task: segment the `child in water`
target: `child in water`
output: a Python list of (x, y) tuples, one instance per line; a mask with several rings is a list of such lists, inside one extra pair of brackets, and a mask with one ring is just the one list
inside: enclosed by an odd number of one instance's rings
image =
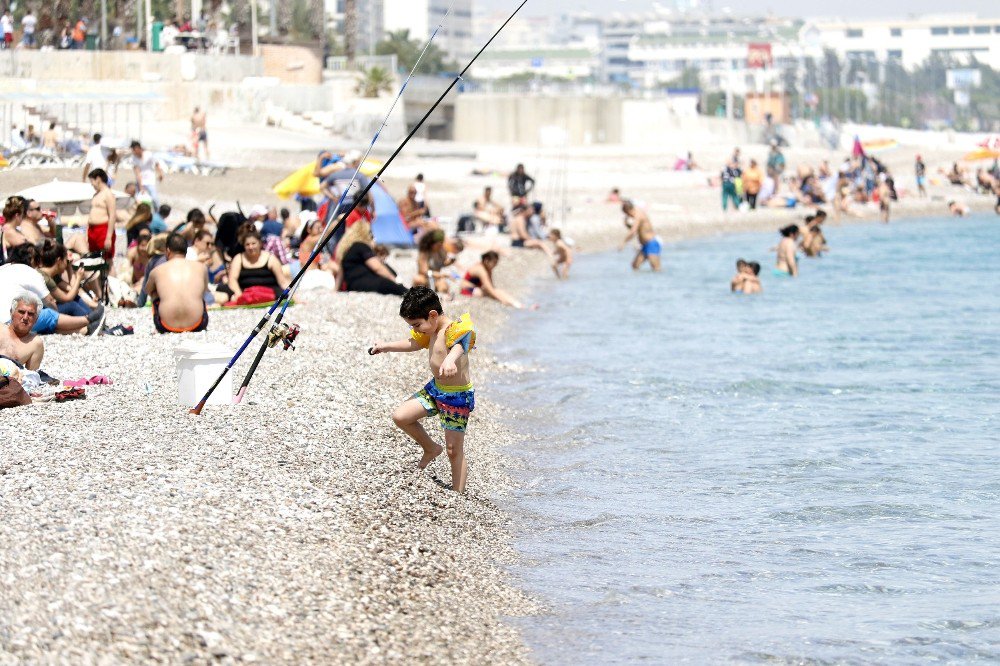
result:
[(368, 350), (371, 355), (390, 352), (413, 352), (423, 349), (429, 350), (429, 362), (433, 377), (423, 388), (393, 411), (392, 417), (396, 425), (417, 442), (424, 451), (417, 468), (423, 469), (444, 450), (429, 436), (419, 421), (425, 417), (437, 415), (445, 432), (445, 443), (452, 473), (452, 488), (459, 493), (464, 491), (466, 480), (466, 463), (464, 453), (464, 438), (470, 414), (474, 409), (474, 391), (471, 381), (468, 353), (475, 346), (476, 338), (475, 328), (468, 314), (463, 314), (457, 321), (446, 318), (438, 295), (428, 287), (416, 286), (404, 293), (399, 313), (411, 328), (409, 337), (398, 341), (376, 344)]
[(735, 293), (752, 294), (758, 294), (762, 292), (762, 288), (759, 279), (760, 264), (756, 262), (748, 262), (742, 259), (738, 259), (736, 264), (737, 268), (737, 274), (731, 279), (731, 291)]
[(548, 239), (554, 244), (553, 261), (553, 269), (557, 278), (564, 279), (568, 278), (569, 269), (572, 264), (573, 258), (572, 251), (567, 243), (563, 240), (560, 229), (552, 229), (549, 233)]

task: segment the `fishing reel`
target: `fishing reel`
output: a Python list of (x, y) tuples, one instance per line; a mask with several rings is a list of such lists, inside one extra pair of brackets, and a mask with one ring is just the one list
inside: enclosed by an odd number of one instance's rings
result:
[(268, 335), (267, 343), (269, 348), (273, 348), (277, 346), (279, 342), (283, 345), (283, 350), (295, 349), (294, 343), (300, 332), (300, 326), (293, 324), (282, 323), (272, 327)]

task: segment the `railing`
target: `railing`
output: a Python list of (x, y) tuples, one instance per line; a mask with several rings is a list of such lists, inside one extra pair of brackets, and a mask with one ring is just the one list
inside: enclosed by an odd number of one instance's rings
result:
[(362, 71), (377, 67), (384, 69), (391, 73), (396, 73), (398, 66), (398, 60), (395, 54), (389, 55), (357, 56), (354, 60), (353, 65), (349, 63), (347, 58), (342, 56), (331, 56), (326, 59), (326, 65), (325, 69), (329, 71)]

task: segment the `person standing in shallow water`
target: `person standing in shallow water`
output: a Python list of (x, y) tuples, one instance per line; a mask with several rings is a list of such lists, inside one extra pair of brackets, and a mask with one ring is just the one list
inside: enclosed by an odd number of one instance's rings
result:
[(625, 215), (624, 223), (629, 230), (622, 242), (619, 249), (624, 249), (625, 245), (634, 237), (638, 237), (640, 248), (632, 262), (633, 270), (638, 270), (644, 263), (648, 261), (653, 271), (660, 271), (661, 267), (660, 257), (662, 249), (660, 240), (656, 235), (648, 215), (636, 207), (633, 202), (628, 200), (622, 203), (622, 210)]
[(780, 277), (797, 277), (798, 273), (797, 265), (796, 252), (800, 232), (798, 226), (793, 224), (785, 227), (780, 230), (782, 239), (777, 247), (777, 259), (775, 268), (773, 274)]

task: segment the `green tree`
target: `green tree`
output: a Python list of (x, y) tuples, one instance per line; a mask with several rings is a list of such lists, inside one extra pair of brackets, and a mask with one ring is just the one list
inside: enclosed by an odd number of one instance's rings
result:
[(685, 67), (682, 72), (676, 83), (677, 87), (684, 88), (701, 88), (700, 70), (696, 67)]
[[(408, 29), (387, 33), (387, 37), (376, 45), (375, 52), (379, 55), (396, 55), (400, 69), (408, 72), (413, 69), (423, 49), (423, 44), (418, 40), (410, 38)], [(416, 71), (419, 74), (436, 74), (451, 69), (446, 61), (444, 52), (432, 43), (428, 48)]]
[(362, 76), (355, 89), (355, 92), (363, 97), (370, 98), (378, 97), (383, 92), (391, 91), (393, 80), (389, 71), (384, 68), (375, 66), (363, 71)]

